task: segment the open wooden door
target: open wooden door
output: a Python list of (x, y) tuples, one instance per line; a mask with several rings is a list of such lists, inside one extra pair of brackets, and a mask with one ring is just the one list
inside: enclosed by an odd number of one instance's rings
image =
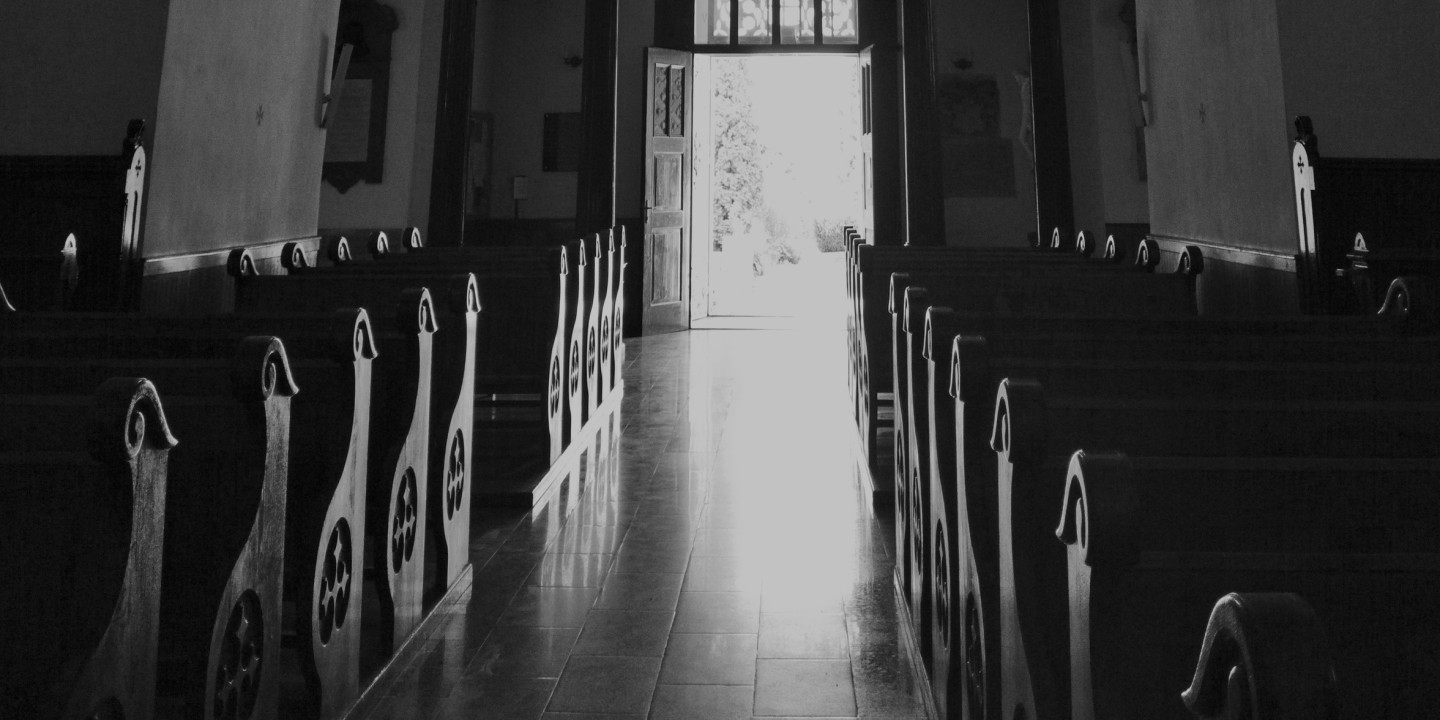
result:
[(692, 53), (650, 47), (647, 51), (647, 103), (650, 113), (646, 136), (645, 207), (642, 331), (646, 335), (688, 330), (690, 313), (689, 290), (689, 238), (692, 161), (691, 138), (694, 70)]
[(708, 318), (711, 305), (710, 282), (713, 243), (713, 178), (715, 150), (712, 123), (712, 55), (694, 55), (693, 62), (694, 69), (691, 114), (695, 119), (690, 123), (692, 172), (690, 204), (693, 210), (690, 214), (689, 302), (691, 324)]
[(861, 134), (860, 138), (862, 183), (862, 208), (859, 231), (867, 242), (874, 242), (874, 150), (872, 117), (873, 73), (874, 68), (872, 47), (866, 47), (861, 51), (859, 61), (861, 109)]

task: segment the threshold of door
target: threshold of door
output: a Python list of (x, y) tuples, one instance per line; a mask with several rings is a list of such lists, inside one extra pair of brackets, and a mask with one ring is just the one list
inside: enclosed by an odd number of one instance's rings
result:
[(796, 316), (711, 316), (706, 318), (691, 320), (692, 330), (797, 330), (834, 329), (839, 330), (844, 328), (843, 316), (821, 318)]

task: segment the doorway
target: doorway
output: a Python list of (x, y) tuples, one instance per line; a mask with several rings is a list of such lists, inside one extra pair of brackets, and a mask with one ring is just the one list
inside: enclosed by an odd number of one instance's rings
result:
[(844, 227), (858, 225), (862, 209), (861, 104), (858, 58), (853, 55), (803, 55), (749, 54), (696, 56), (692, 276), (691, 327), (841, 326), (844, 312), (843, 247)]

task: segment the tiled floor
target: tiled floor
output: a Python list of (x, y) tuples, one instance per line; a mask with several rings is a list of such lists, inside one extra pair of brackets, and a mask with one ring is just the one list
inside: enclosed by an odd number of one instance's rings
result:
[(899, 639), (886, 529), (866, 511), (853, 477), (853, 428), (846, 406), (840, 331), (729, 331), (699, 331), (630, 341), (626, 393), (614, 435), (580, 488), (534, 516), (483, 512), (472, 548), (474, 583), (421, 646), (402, 657), (366, 718), (521, 719), (707, 719), (798, 717), (917, 719), (926, 717)]

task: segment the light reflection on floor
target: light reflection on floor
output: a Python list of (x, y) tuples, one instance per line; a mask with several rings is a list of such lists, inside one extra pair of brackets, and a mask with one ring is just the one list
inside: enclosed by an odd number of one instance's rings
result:
[(855, 717), (897, 720), (925, 717), (899, 643), (886, 528), (867, 512), (854, 480), (853, 427), (845, 401), (842, 332), (828, 331), (698, 331), (628, 341), (630, 362), (618, 432), (597, 450), (584, 479), (534, 516), (484, 510), (476, 520), (474, 587), (445, 612), (443, 625), (404, 658), (361, 716), (371, 718), (654, 718)]

